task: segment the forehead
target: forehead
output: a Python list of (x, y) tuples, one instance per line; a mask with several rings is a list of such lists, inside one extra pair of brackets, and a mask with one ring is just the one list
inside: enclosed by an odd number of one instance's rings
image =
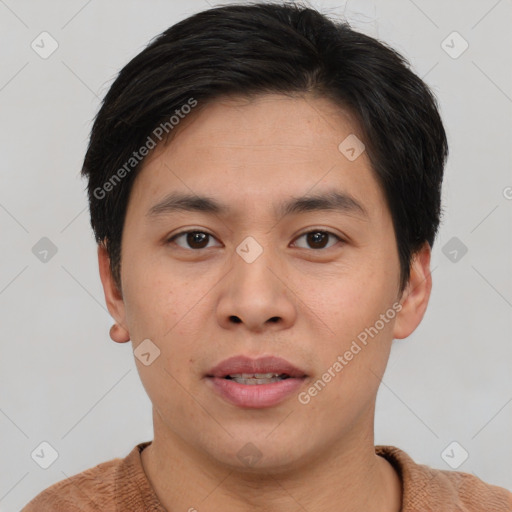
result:
[(225, 152), (236, 151), (241, 148), (262, 154), (273, 154), (278, 157), (282, 154), (289, 158), (293, 152), (297, 155), (297, 159), (302, 158), (311, 151), (327, 151), (338, 146), (343, 133), (360, 135), (357, 121), (351, 113), (335, 104), (326, 98), (307, 95), (290, 96), (279, 94), (267, 94), (249, 98), (231, 97), (224, 97), (204, 106), (198, 114), (187, 117), (178, 128), (175, 138), (179, 138), (181, 146), (200, 143), (195, 149), (201, 153), (206, 151), (211, 152), (215, 145), (222, 146)]
[(318, 98), (310, 96), (292, 97), (276, 94), (270, 94), (251, 98), (224, 98), (205, 105), (181, 121), (169, 144), (158, 146), (152, 155), (146, 159), (136, 181), (142, 182), (137, 191), (138, 198), (152, 207), (171, 191), (216, 198), (229, 196), (232, 207), (250, 208), (255, 203), (271, 206), (275, 213), (275, 202), (270, 198), (297, 197), (318, 194), (327, 189), (348, 193), (368, 211), (376, 207), (382, 207), (382, 197), (365, 151), (354, 160), (349, 160), (339, 147), (348, 138), (362, 139), (358, 126), (351, 114), (325, 98)]

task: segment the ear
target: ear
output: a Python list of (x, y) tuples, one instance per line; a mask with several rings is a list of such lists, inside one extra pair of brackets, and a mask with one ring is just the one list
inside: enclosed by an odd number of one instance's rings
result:
[(430, 269), (431, 249), (429, 243), (425, 242), (421, 249), (413, 256), (409, 281), (402, 295), (401, 303), (402, 308), (396, 316), (393, 333), (393, 337), (397, 339), (402, 339), (408, 337), (417, 327), (420, 323), (423, 317), (427, 307), (431, 292), (432, 284)]
[(126, 327), (125, 316), (125, 309), (122, 294), (118, 289), (113, 278), (110, 268), (110, 259), (107, 250), (103, 244), (98, 244), (98, 260), (100, 277), (103, 287), (106, 304), (110, 314), (115, 319), (116, 323), (110, 330), (110, 336), (113, 341), (120, 343), (130, 341), (130, 336)]

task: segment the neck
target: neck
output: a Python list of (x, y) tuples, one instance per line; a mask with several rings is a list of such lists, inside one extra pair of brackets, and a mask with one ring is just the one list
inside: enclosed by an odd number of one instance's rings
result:
[(163, 506), (169, 510), (186, 510), (191, 512), (207, 510), (229, 512), (294, 512), (298, 509), (320, 512), (358, 511), (373, 512), (400, 512), (402, 490), (400, 479), (389, 462), (375, 454), (372, 420), (364, 433), (357, 427), (357, 437), (349, 434), (335, 446), (330, 446), (326, 452), (317, 452), (313, 455), (286, 467), (243, 470), (217, 461), (192, 447), (168, 428), (154, 410), (154, 440), (141, 454), (144, 471)]

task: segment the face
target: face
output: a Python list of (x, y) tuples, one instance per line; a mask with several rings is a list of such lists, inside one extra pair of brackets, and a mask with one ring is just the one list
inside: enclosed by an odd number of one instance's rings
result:
[[(251, 100), (230, 98), (214, 102), (182, 121), (171, 144), (157, 148), (144, 164), (133, 185), (125, 221), (122, 244), (122, 297), (112, 292), (112, 282), (106, 272), (105, 255), (99, 255), (108, 308), (125, 330), (135, 349), (145, 340), (146, 364), (136, 359), (141, 380), (154, 406), (155, 440), (179, 444), (227, 466), (244, 467), (243, 454), (259, 457), (258, 467), (267, 469), (293, 467), (337, 450), (372, 440), (375, 396), (387, 362), (392, 338), (408, 336), (421, 320), (429, 291), (411, 293), (411, 305), (398, 293), (399, 262), (392, 220), (382, 192), (372, 172), (366, 151), (354, 158), (362, 148), (358, 128), (348, 114), (326, 99), (264, 95)], [(272, 384), (241, 384), (231, 379), (212, 378), (212, 368), (232, 356), (283, 358), (300, 371), (300, 378), (284, 379)], [(211, 200), (175, 202), (179, 194)], [(426, 271), (428, 256), (418, 266)]]

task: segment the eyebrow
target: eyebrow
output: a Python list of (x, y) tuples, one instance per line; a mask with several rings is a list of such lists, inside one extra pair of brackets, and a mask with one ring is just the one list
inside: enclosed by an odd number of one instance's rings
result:
[[(368, 212), (362, 204), (349, 194), (335, 190), (329, 191), (317, 194), (291, 198), (277, 205), (275, 209), (275, 214), (278, 218), (295, 214), (317, 211), (336, 211), (350, 215), (355, 215), (367, 219), (369, 218)], [(149, 209), (146, 215), (153, 218), (179, 211), (197, 212), (215, 215), (229, 215), (231, 211), (230, 207), (210, 197), (178, 192), (172, 192)]]

